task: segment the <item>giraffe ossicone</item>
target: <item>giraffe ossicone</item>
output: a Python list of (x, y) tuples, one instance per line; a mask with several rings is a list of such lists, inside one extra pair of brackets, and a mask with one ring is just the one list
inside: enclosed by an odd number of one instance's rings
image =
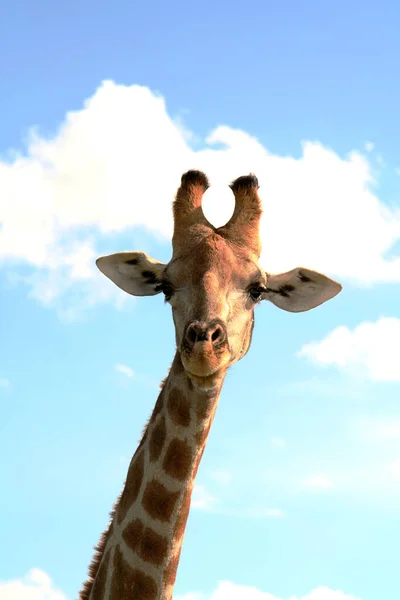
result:
[(250, 347), (254, 321), (254, 307), (263, 300), (268, 300), (283, 310), (297, 312), (309, 310), (332, 298), (340, 292), (342, 286), (326, 276), (305, 268), (297, 268), (279, 275), (268, 274), (259, 264), (261, 248), (259, 229), (261, 210), (257, 178), (253, 175), (239, 177), (230, 185), (236, 200), (231, 220), (222, 227), (213, 227), (204, 216), (201, 203), (209, 182), (203, 172), (191, 170), (184, 174), (173, 205), (174, 225), (171, 261), (166, 265), (141, 252), (123, 252), (99, 258), (96, 263), (100, 271), (124, 291), (135, 296), (163, 295), (172, 308), (176, 341), (176, 353), (169, 373), (163, 385), (151, 417), (129, 467), (124, 488), (112, 512), (109, 526), (101, 538), (79, 600), (170, 600), (172, 596), (194, 482), (214, 416), (227, 369), (246, 354)]

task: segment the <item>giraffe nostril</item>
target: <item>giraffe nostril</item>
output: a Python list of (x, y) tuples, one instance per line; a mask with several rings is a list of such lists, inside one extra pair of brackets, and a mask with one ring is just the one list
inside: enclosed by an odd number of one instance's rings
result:
[(184, 339), (187, 345), (193, 347), (196, 343), (210, 341), (214, 347), (223, 343), (226, 341), (226, 332), (224, 327), (220, 324), (213, 321), (208, 324), (203, 322), (195, 321), (188, 325), (184, 335)]
[(214, 346), (218, 344), (222, 344), (226, 339), (226, 334), (225, 329), (220, 325), (218, 324), (214, 326), (214, 330), (211, 335), (211, 339)]
[(200, 341), (205, 341), (207, 338), (207, 325), (198, 321), (193, 321), (195, 322), (190, 323), (187, 328), (185, 334), (185, 340), (191, 347), (195, 344)]
[(188, 327), (186, 334), (186, 339), (192, 344), (194, 344), (197, 340), (197, 332), (195, 326), (192, 325)]

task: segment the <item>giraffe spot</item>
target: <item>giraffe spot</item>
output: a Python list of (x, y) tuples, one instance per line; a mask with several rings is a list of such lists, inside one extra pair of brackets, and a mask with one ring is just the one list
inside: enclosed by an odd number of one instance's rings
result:
[(142, 271), (141, 275), (146, 281), (146, 283), (155, 283), (157, 279), (156, 274), (151, 271)]
[(159, 598), (158, 593), (158, 587), (156, 582), (151, 576), (147, 575), (136, 568), (132, 569), (130, 565), (124, 559), (121, 550), (117, 547), (115, 551), (113, 566), (114, 570), (110, 593), (109, 600), (120, 600), (124, 598), (133, 598), (136, 600), (156, 600)]
[(285, 285), (281, 285), (279, 289), (279, 294), (285, 297), (287, 297), (289, 296), (289, 292), (291, 292), (295, 290), (295, 288), (293, 285), (289, 284), (283, 284)]
[(91, 600), (103, 600), (104, 596), (104, 592), (106, 584), (107, 574), (109, 564), (110, 554), (110, 549), (106, 555), (101, 562), (96, 575), (91, 591)]
[(142, 538), (145, 526), (140, 519), (136, 519), (128, 525), (127, 525), (123, 533), (123, 537), (125, 541), (132, 550), (136, 553), (139, 547), (141, 538)]
[(163, 467), (166, 473), (177, 480), (182, 481), (188, 477), (192, 464), (193, 453), (191, 447), (186, 441), (182, 441), (178, 439), (173, 439), (170, 443), (165, 455), (163, 463)]
[(276, 290), (272, 288), (267, 287), (266, 290), (267, 292), (272, 293), (270, 292), (281, 295), (283, 297), (289, 297), (291, 292), (295, 290), (294, 286), (290, 284), (283, 284)]
[(127, 526), (123, 534), (123, 538), (130, 548), (143, 560), (148, 563), (158, 566), (160, 566), (166, 556), (168, 549), (168, 539), (165, 537), (158, 534), (149, 527), (147, 527), (137, 518), (133, 523)]
[(177, 388), (173, 388), (170, 393), (168, 399), (167, 405), (169, 414), (173, 422), (177, 425), (188, 427), (190, 423), (191, 418), (190, 411), (190, 405), (189, 401), (181, 391)]
[(300, 272), (299, 273), (299, 277), (301, 281), (305, 283), (308, 282), (312, 282), (312, 279), (305, 275), (304, 273)]
[(117, 509), (118, 517), (118, 523), (121, 523), (125, 517), (130, 507), (137, 499), (143, 478), (144, 474), (144, 452), (141, 450), (133, 460), (129, 469), (124, 489)]
[(148, 435), (149, 427), (149, 423), (147, 423), (143, 431), (142, 437), (140, 441), (138, 446), (138, 450), (144, 445), (147, 439)]
[(153, 462), (159, 459), (162, 450), (165, 442), (166, 436), (166, 429), (165, 418), (163, 416), (156, 425), (155, 425), (151, 434), (149, 445), (150, 461)]
[(201, 398), (198, 402), (196, 411), (197, 417), (200, 421), (202, 421), (210, 417), (214, 404), (207, 399)]
[(154, 479), (148, 483), (144, 491), (142, 503), (144, 508), (149, 515), (151, 517), (162, 522), (169, 522), (171, 518), (179, 493), (180, 492), (171, 492), (162, 484)]
[(161, 411), (163, 406), (164, 388), (163, 388), (160, 393), (156, 402), (153, 412), (151, 416), (150, 422), (154, 421), (157, 416)]

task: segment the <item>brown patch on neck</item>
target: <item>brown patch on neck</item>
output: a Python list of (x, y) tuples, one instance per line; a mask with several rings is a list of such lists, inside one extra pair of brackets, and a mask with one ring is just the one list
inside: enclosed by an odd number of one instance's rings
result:
[(111, 588), (110, 596), (110, 600), (121, 600), (125, 598), (131, 598), (135, 600), (159, 600), (158, 589), (157, 583), (152, 577), (147, 575), (136, 568), (131, 568), (126, 562), (123, 557), (121, 550), (117, 547), (114, 556), (114, 577)]
[(170, 520), (179, 496), (179, 491), (175, 492), (170, 491), (161, 483), (154, 478), (152, 481), (148, 482), (144, 491), (142, 503), (143, 507), (151, 518), (164, 522), (169, 522)]
[(153, 462), (159, 459), (166, 440), (166, 423), (165, 418), (166, 417), (162, 416), (154, 427), (150, 437), (149, 446), (149, 453), (150, 461)]
[(168, 411), (171, 418), (174, 423), (181, 426), (186, 427), (190, 426), (190, 404), (189, 400), (182, 391), (177, 388), (173, 387), (170, 391), (168, 396), (167, 405)]
[(213, 397), (206, 396), (198, 398), (196, 408), (196, 415), (199, 421), (206, 421), (212, 417), (216, 409), (216, 401)]
[(124, 489), (118, 506), (118, 523), (120, 524), (125, 517), (131, 505), (134, 503), (138, 496), (144, 475), (144, 451), (140, 450), (133, 459), (129, 469)]
[(180, 481), (184, 481), (189, 475), (192, 464), (193, 454), (191, 446), (185, 441), (176, 438), (171, 441), (167, 449), (162, 466), (165, 472), (170, 476)]
[[(172, 590), (176, 579), (184, 536), (185, 531), (190, 510), (193, 485), (205, 448), (205, 444), (212, 424), (217, 404), (220, 388), (214, 394), (198, 390), (195, 394), (198, 398), (192, 397), (191, 403), (196, 403), (195, 406), (194, 416), (197, 421), (200, 428), (196, 436), (196, 445), (198, 453), (193, 465), (192, 461), (193, 455), (190, 463), (192, 470), (191, 477), (181, 499), (176, 519), (172, 538), (175, 542), (173, 555), (172, 553), (164, 570), (164, 584), (166, 589)], [(178, 465), (181, 460), (185, 464), (185, 460), (181, 458), (186, 455), (182, 448), (182, 452), (177, 452), (175, 460), (172, 458), (175, 452), (171, 452), (170, 466), (172, 470), (179, 469)], [(186, 478), (188, 473), (183, 466), (182, 471), (182, 477)], [(169, 475), (176, 476), (171, 471)], [(165, 457), (167, 459), (168, 451)]]
[(123, 533), (123, 538), (128, 545), (140, 558), (146, 562), (156, 566), (160, 566), (164, 560), (168, 550), (169, 541), (166, 537), (159, 534), (149, 527), (145, 526), (140, 519), (135, 519), (132, 523), (127, 526)]

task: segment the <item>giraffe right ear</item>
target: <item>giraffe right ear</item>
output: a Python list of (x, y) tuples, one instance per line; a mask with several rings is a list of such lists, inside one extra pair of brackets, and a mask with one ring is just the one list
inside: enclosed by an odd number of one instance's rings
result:
[(161, 292), (161, 279), (166, 265), (153, 259), (143, 252), (122, 252), (98, 258), (96, 264), (100, 271), (105, 275), (122, 290), (134, 296), (149, 296), (157, 294)]

